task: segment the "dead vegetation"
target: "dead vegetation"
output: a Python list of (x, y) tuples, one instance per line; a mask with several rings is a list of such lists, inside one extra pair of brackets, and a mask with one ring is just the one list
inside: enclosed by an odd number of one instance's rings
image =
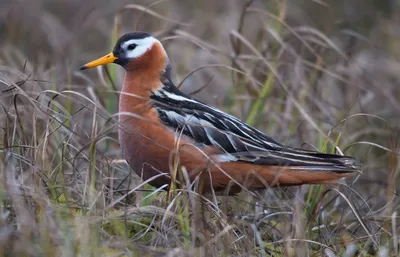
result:
[[(399, 154), (400, 99), (397, 24), (400, 8), (397, 4), (372, 1), (306, 1), (301, 4), (296, 1), (227, 0), (217, 1), (106, 1), (44, 0), (20, 1), (3, 0), (0, 4), (0, 104), (0, 256), (292, 256), (399, 256), (398, 188)], [(173, 64), (176, 84), (196, 98), (231, 113), (289, 145), (316, 149), (326, 152), (340, 151), (357, 157), (363, 164), (362, 173), (332, 186), (305, 186), (286, 189), (267, 189), (254, 195), (246, 193), (231, 197), (209, 195), (203, 196), (184, 188), (168, 194), (161, 189), (150, 188), (133, 174), (121, 158), (116, 130), (117, 97), (124, 71), (115, 66), (84, 73), (77, 71), (80, 65), (107, 52), (121, 33), (133, 30), (149, 31), (162, 39)]]

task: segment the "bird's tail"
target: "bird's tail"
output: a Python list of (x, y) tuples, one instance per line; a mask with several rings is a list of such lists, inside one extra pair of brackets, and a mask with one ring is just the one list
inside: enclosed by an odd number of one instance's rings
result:
[[(293, 149), (289, 149), (285, 151), (270, 152), (268, 154), (252, 154), (251, 158), (230, 162), (220, 162), (219, 166), (228, 173), (229, 177), (234, 179), (237, 183), (243, 185), (248, 188), (264, 188), (267, 186), (289, 186), (307, 184), (325, 184), (350, 175), (360, 169), (360, 164), (354, 157), (329, 154)], [(221, 176), (217, 172), (213, 174), (213, 181), (221, 186), (228, 184), (227, 177)]]
[[(285, 186), (307, 184), (324, 184), (333, 182), (338, 179), (348, 176), (361, 169), (361, 165), (354, 157), (315, 152), (311, 152), (302, 150), (292, 150), (296, 152), (296, 157), (289, 161), (283, 166), (276, 167), (277, 175), (275, 182), (276, 185)], [(269, 178), (270, 176), (269, 171), (265, 170), (262, 174)]]

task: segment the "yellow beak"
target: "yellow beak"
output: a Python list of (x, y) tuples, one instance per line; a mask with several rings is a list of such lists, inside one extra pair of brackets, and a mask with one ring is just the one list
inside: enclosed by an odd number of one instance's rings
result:
[(79, 68), (81, 70), (83, 70), (95, 67), (101, 65), (112, 63), (119, 58), (115, 57), (113, 53), (112, 52), (102, 57), (95, 60), (84, 65)]

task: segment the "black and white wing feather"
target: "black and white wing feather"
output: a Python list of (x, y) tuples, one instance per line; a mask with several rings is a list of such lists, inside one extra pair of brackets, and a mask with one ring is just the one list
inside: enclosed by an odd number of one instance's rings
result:
[(279, 143), (258, 130), (250, 126), (233, 116), (206, 105), (187, 96), (181, 92), (172, 84), (167, 84), (152, 94), (151, 98), (162, 122), (168, 127), (191, 138), (198, 145), (203, 145), (214, 146), (221, 149), (222, 153), (218, 158), (219, 162), (238, 161), (249, 162), (254, 164), (303, 167), (308, 170), (334, 170), (338, 172), (350, 172), (358, 169), (359, 163), (352, 157), (329, 154), (290, 148)]

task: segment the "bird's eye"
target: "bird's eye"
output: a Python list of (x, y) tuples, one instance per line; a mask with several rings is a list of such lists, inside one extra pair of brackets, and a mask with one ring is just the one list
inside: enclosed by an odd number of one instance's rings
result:
[(135, 44), (131, 44), (129, 45), (128, 45), (127, 49), (129, 50), (133, 50), (138, 46)]

